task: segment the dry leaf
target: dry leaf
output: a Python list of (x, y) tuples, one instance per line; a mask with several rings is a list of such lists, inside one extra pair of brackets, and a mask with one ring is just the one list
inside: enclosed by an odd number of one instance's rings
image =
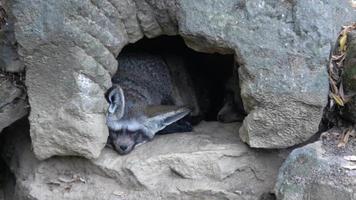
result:
[(116, 196), (123, 196), (124, 194), (124, 193), (119, 191), (115, 191), (112, 193)]
[(336, 73), (330, 72), (332, 73), (329, 73), (332, 79), (334, 80), (338, 80), (339, 78), (339, 77)]
[(339, 88), (339, 93), (338, 93), (342, 100), (344, 101), (345, 100), (345, 96), (343, 88), (343, 85), (341, 81)]
[(74, 176), (70, 179), (64, 178), (63, 177), (59, 177), (57, 180), (64, 183), (68, 183), (79, 182), (86, 183), (86, 180), (78, 175), (72, 175)]
[(330, 110), (334, 105), (335, 104), (334, 100), (331, 99), (330, 102)]
[(345, 132), (344, 132), (341, 137), (341, 139), (338, 145), (336, 146), (341, 147), (345, 147), (345, 146), (348, 142), (349, 141), (349, 137), (354, 134), (355, 134), (355, 130), (353, 129), (347, 129), (345, 134)]
[(347, 34), (345, 31), (344, 35), (343, 33), (339, 40), (339, 50), (341, 51), (345, 51), (346, 49)]
[(58, 181), (65, 183), (69, 183), (73, 182), (73, 179), (68, 179), (61, 177), (57, 178)]
[(345, 104), (349, 102), (356, 94), (356, 92), (352, 92), (351, 94), (347, 94), (343, 97), (345, 98), (343, 99)]
[(335, 94), (339, 93), (338, 89), (336, 85), (336, 82), (330, 77), (329, 76), (330, 80), (330, 81), (332, 93), (336, 93)]
[(332, 98), (333, 98), (338, 105), (343, 106), (344, 106), (344, 102), (343, 101), (339, 96), (334, 94), (335, 93), (331, 93)]
[(340, 54), (342, 55), (332, 55), (331, 60), (333, 61), (337, 61), (341, 59), (345, 54)]

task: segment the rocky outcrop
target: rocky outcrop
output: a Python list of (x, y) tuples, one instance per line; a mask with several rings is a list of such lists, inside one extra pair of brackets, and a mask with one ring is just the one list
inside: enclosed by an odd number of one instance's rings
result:
[(323, 134), (322, 140), (316, 142), (295, 150), (290, 154), (281, 168), (278, 177), (275, 192), (278, 200), (307, 200), (311, 199), (316, 200), (352, 200), (356, 198), (356, 141), (351, 139), (344, 149), (337, 148), (338, 136), (333, 132)]
[(10, 12), (16, 19), (15, 28), (16, 39), (20, 46), (19, 51), (27, 69), (26, 76), (26, 82), (31, 110), (30, 118), (31, 124), (31, 134), (34, 151), (38, 158), (44, 159), (54, 155), (80, 155), (89, 158), (97, 157), (104, 146), (108, 135), (104, 117), (104, 113), (106, 105), (103, 93), (110, 84), (110, 76), (108, 72), (114, 73), (117, 62), (115, 56), (125, 40), (118, 30), (122, 30), (118, 24), (114, 24), (99, 10), (97, 6), (88, 1), (52, 1), (23, 1), (9, 2)]
[(31, 109), (31, 135), (35, 154), (41, 160), (56, 155), (78, 155), (90, 158), (96, 158), (105, 144), (107, 133), (104, 121), (104, 113), (106, 105), (103, 95), (110, 84), (110, 77), (115, 71), (117, 63), (116, 56), (127, 43), (136, 41), (144, 36), (153, 37), (164, 34), (172, 35), (179, 34), (192, 49), (205, 52), (236, 53), (237, 61), (240, 65), (240, 77), (242, 96), (245, 108), (249, 113), (240, 131), (241, 138), (252, 147), (273, 148), (288, 147), (306, 140), (317, 131), (323, 108), (326, 104), (328, 85), (325, 65), (329, 54), (331, 39), (336, 36), (336, 30), (351, 16), (351, 5), (346, 1), (333, 0), (328, 2), (314, 1), (243, 1), (239, 0), (214, 2), (182, 0), (171, 1), (97, 0), (90, 1), (82, 0), (58, 1), (54, 0), (46, 1), (23, 0), (9, 2), (9, 14), (15, 18), (15, 33), (21, 57), (27, 68), (27, 77), (26, 81)]
[(54, 199), (125, 199), (235, 199), (255, 200), (271, 190), (279, 167), (288, 152), (276, 151), (263, 152), (250, 149), (240, 141), (234, 131), (240, 124), (222, 125), (218, 123), (203, 123), (196, 127), (195, 132), (174, 134), (158, 136), (155, 140), (139, 147), (127, 156), (121, 156), (112, 150), (105, 147), (99, 158), (91, 161), (77, 157), (56, 157), (41, 161), (37, 160), (30, 150), (30, 143), (26, 130), (22, 130), (21, 126), (15, 126), (10, 130), (13, 134), (6, 138), (3, 153), (11, 169), (16, 176), (16, 185), (14, 189), (15, 199)]
[[(253, 147), (264, 148), (279, 148), (291, 146), (307, 140), (318, 130), (323, 108), (326, 104), (328, 91), (328, 78), (326, 69), (330, 48), (330, 43), (336, 36), (340, 25), (351, 19), (352, 12), (351, 7), (347, 2), (333, 1), (324, 2), (318, 1), (308, 1), (263, 2), (256, 2), (247, 4), (246, 20), (241, 24), (246, 24), (246, 27), (240, 27), (243, 34), (236, 32), (236, 37), (241, 36), (241, 42), (237, 44), (243, 64), (240, 69), (241, 87), (241, 93), (245, 107), (249, 114), (244, 120), (244, 124), (240, 130), (240, 137)], [(342, 14), (335, 10), (343, 10)]]

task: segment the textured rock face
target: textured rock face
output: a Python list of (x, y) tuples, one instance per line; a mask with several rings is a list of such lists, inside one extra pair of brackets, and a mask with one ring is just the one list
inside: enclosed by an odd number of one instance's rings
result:
[(188, 45), (199, 51), (217, 51), (223, 53), (234, 51), (241, 66), (239, 72), (242, 97), (246, 111), (250, 112), (240, 130), (240, 137), (252, 147), (269, 148), (279, 148), (291, 146), (306, 140), (318, 130), (323, 108), (327, 101), (328, 84), (326, 66), (330, 48), (330, 42), (334, 39), (341, 24), (351, 19), (352, 11), (351, 6), (348, 2), (332, 1), (325, 2), (319, 1), (222, 1), (216, 3), (208, 3), (204, 1), (187, 1), (180, 1), (181, 13), (179, 12), (179, 26), (180, 34), (184, 36)]
[(345, 1), (280, 1), (220, 1), (216, 3), (206, 3), (206, 1), (187, 1), (181, 1), (180, 7), (184, 11), (180, 16), (179, 24), (180, 34), (184, 36), (188, 45), (199, 51), (208, 51), (229, 52), (233, 50), (237, 55), (237, 60), (241, 66), (239, 70), (241, 93), (245, 108), (249, 112), (240, 131), (240, 137), (252, 147), (265, 148), (281, 148), (294, 145), (306, 140), (318, 130), (323, 108), (326, 103), (328, 91), (328, 80), (326, 66), (330, 48), (330, 44), (334, 39), (341, 24), (351, 20), (353, 15), (351, 5)]
[(42, 160), (53, 155), (80, 155), (89, 158), (97, 157), (104, 146), (107, 138), (107, 128), (105, 124), (104, 113), (106, 105), (103, 93), (110, 84), (110, 76), (108, 72), (114, 72), (116, 61), (114, 56), (118, 51), (125, 41), (117, 31), (121, 27), (111, 23), (103, 14), (98, 12), (96, 7), (87, 1), (56, 1), (17, 1), (13, 3), (11, 10), (16, 19), (15, 29), (17, 42), (22, 46), (19, 50), (27, 69), (26, 82), (31, 109), (30, 119), (31, 123), (31, 135), (35, 154)]
[(291, 153), (281, 168), (278, 177), (275, 192), (278, 200), (336, 200), (352, 200), (356, 199), (356, 175), (355, 171), (356, 163), (356, 159), (354, 157), (352, 162), (350, 156), (355, 156), (356, 152), (356, 140), (351, 140), (344, 150), (336, 147), (338, 140), (336, 136), (330, 133), (327, 133), (323, 135), (328, 138), (295, 150)]
[(220, 125), (216, 123), (203, 123), (196, 128), (196, 132), (166, 135), (160, 136), (153, 141), (139, 147), (127, 156), (120, 156), (110, 149), (105, 148), (97, 160), (90, 161), (76, 157), (57, 157), (48, 159), (44, 161), (38, 161), (30, 151), (30, 144), (25, 133), (20, 130), (9, 130), (16, 134), (6, 140), (4, 155), (11, 155), (5, 157), (16, 177), (16, 185), (14, 189), (15, 199), (54, 199), (100, 199), (104, 200), (123, 199), (212, 199), (257, 200), (262, 194), (270, 191), (276, 177), (277, 172), (287, 152), (283, 153), (278, 151), (263, 152), (253, 151), (240, 141), (234, 130), (240, 124)]
[(331, 39), (336, 36), (336, 30), (351, 16), (351, 5), (346, 1), (264, 1), (244, 1), (238, 0), (228, 1), (178, 0), (174, 1), (94, 0), (45, 1), (22, 0), (11, 2), (11, 14), (16, 18), (15, 31), (16, 38), (21, 47), (20, 54), (27, 68), (27, 79), (28, 93), (31, 106), (31, 136), (35, 153), (38, 158), (43, 159), (55, 155), (80, 155), (89, 158), (96, 158), (106, 142), (107, 132), (104, 122), (105, 101), (102, 94), (110, 84), (110, 74), (114, 73), (117, 62), (115, 58), (124, 45), (146, 36), (153, 37), (163, 34), (179, 34), (183, 36), (187, 44), (195, 50), (207, 52), (236, 53), (240, 68), (241, 91), (245, 107), (249, 114), (240, 130), (241, 138), (253, 147), (276, 148), (291, 146), (306, 140), (317, 130), (326, 100), (328, 87), (325, 64), (329, 53)]

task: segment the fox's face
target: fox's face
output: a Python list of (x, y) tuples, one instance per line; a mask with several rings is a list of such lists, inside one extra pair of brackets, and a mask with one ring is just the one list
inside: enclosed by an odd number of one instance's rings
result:
[(109, 130), (109, 140), (108, 140), (113, 149), (117, 151), (118, 153), (123, 155), (128, 153), (133, 150), (136, 146), (144, 143), (150, 140), (150, 139), (144, 131), (139, 129), (135, 130), (130, 130), (126, 128), (123, 128), (119, 130)]
[(125, 100), (124, 93), (120, 86), (116, 85), (109, 89), (106, 95), (106, 98), (109, 104), (109, 107), (107, 113), (106, 122), (109, 129), (109, 133), (108, 144), (112, 146), (119, 154), (126, 154), (133, 150), (137, 145), (142, 144), (152, 139), (157, 132), (163, 129), (167, 126), (177, 121), (187, 115), (190, 111), (189, 109), (182, 107), (179, 108), (175, 107), (168, 109), (155, 115), (151, 115), (147, 116), (141, 112), (133, 117), (125, 116)]

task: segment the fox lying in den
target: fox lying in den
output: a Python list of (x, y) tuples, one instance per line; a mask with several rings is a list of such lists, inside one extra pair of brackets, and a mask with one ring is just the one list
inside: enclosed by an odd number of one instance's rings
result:
[[(200, 112), (198, 101), (188, 74), (184, 69), (182, 61), (178, 57), (172, 56), (167, 56), (163, 57), (147, 53), (124, 53), (120, 55), (117, 73), (112, 77), (113, 86), (104, 94), (109, 105), (107, 112), (106, 122), (109, 129), (109, 136), (107, 145), (122, 155), (129, 153), (137, 146), (153, 139), (156, 133), (188, 132), (192, 131), (192, 126), (189, 120), (186, 120), (188, 115), (198, 116)], [(231, 120), (231, 116), (226, 118)], [(226, 106), (222, 109), (226, 110)]]

